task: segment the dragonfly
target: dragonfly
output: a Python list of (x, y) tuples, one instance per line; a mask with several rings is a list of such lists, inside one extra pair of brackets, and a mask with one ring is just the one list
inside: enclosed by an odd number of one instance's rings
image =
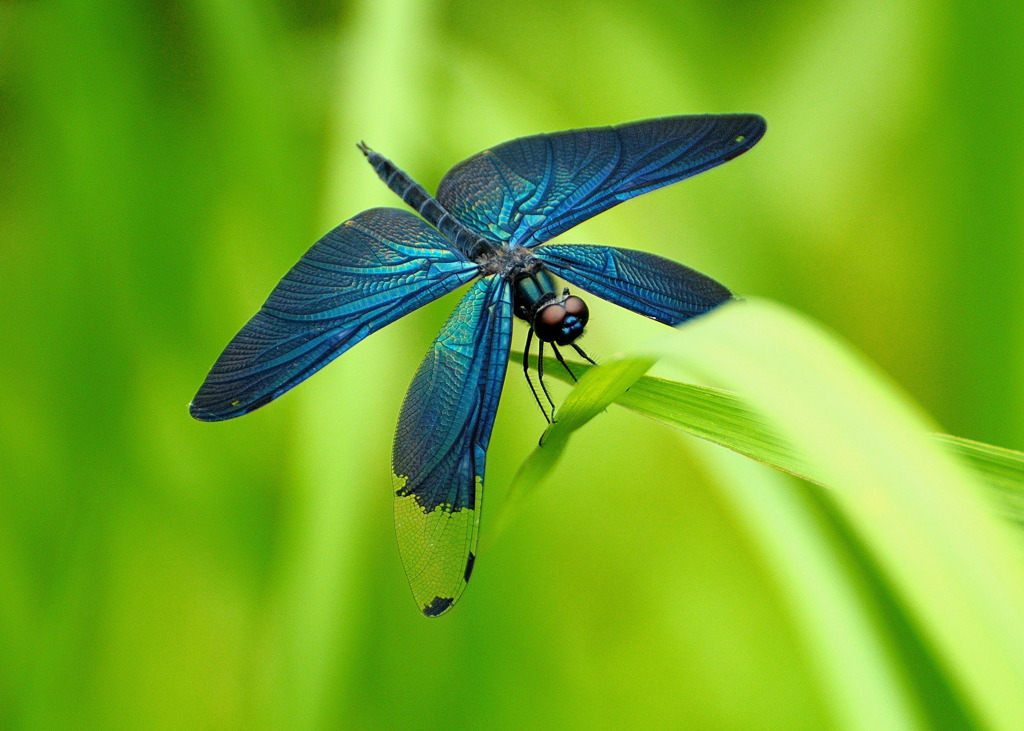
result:
[(265, 303), (224, 348), (189, 406), (193, 418), (215, 422), (248, 414), (281, 396), (374, 332), (418, 308), (474, 280), (441, 329), (418, 368), (401, 407), (392, 454), (395, 523), (400, 552), (412, 593), (423, 614), (432, 618), (448, 611), (461, 596), (474, 569), (481, 515), (486, 455), (509, 360), (513, 319), (522, 319), (529, 327), (522, 366), (527, 375), (532, 338), (538, 341), (538, 377), (550, 406), (541, 368), (545, 342), (565, 365), (558, 346), (570, 346), (590, 361), (576, 343), (590, 319), (584, 299), (556, 286), (555, 278), (658, 322), (675, 327), (732, 299), (732, 293), (718, 281), (674, 261), (646, 252), (601, 245), (546, 242), (574, 226), (626, 200), (708, 170), (751, 149), (766, 132), (766, 122), (759, 114), (672, 115), (622, 124), (533, 135), (504, 142), (460, 162), (446, 173), (433, 196), (391, 161), (364, 144), (357, 145), (382, 181), (414, 211), (382, 207), (363, 211), (329, 231), (312, 246), (274, 288)]

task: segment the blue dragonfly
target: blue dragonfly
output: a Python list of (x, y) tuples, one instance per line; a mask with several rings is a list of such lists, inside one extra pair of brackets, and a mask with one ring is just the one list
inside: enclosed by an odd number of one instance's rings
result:
[(189, 408), (193, 418), (217, 422), (249, 413), (284, 394), (370, 334), (410, 312), (475, 279), (438, 334), (415, 375), (401, 409), (393, 450), (394, 509), (399, 547), (413, 595), (425, 616), (447, 612), (464, 591), (474, 566), (481, 511), (486, 453), (508, 364), (514, 316), (529, 325), (523, 363), (527, 378), (531, 340), (538, 338), (538, 377), (549, 404), (541, 367), (544, 345), (575, 347), (589, 317), (583, 299), (557, 287), (552, 274), (581, 289), (672, 327), (730, 300), (729, 289), (693, 269), (649, 253), (607, 246), (544, 242), (618, 203), (710, 169), (749, 150), (767, 130), (763, 117), (751, 114), (671, 116), (618, 125), (535, 135), (506, 142), (459, 162), (444, 176), (434, 197), (383, 156), (360, 143), (359, 147), (380, 178), (419, 215), (395, 208), (373, 208), (345, 221), (318, 240), (276, 286), (260, 310), (237, 333), (214, 364)]

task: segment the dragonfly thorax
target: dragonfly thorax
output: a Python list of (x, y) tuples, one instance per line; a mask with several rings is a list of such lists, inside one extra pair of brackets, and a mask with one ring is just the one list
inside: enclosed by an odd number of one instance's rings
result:
[(567, 346), (581, 336), (588, 321), (589, 311), (582, 298), (570, 294), (567, 288), (558, 296), (552, 276), (542, 269), (516, 279), (513, 284), (514, 302), (514, 314), (531, 325), (535, 334), (541, 341)]

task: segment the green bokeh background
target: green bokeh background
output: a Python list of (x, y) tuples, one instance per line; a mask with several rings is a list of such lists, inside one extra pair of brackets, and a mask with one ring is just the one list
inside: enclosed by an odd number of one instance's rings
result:
[[(0, 384), (0, 724), (30, 727), (214, 728), (235, 727), (565, 727), (818, 728), (842, 725), (821, 687), (772, 565), (732, 508), (728, 486), (739, 480), (766, 490), (805, 490), (792, 480), (613, 407), (577, 437), (559, 469), (500, 536), (488, 532), (516, 469), (545, 426), (520, 375), (510, 373), (491, 445), (481, 555), (472, 586), (452, 614), (424, 620), (410, 598), (393, 537), (389, 453), (402, 396), (420, 359), (455, 300), (451, 295), (378, 333), (289, 396), (246, 418), (217, 425), (193, 422), (186, 405), (221, 348), (309, 244), (328, 228), (369, 206), (398, 204), (353, 146), (363, 138), (432, 190), (448, 166), (489, 145), (525, 134), (681, 113), (750, 111), (766, 116), (770, 130), (755, 150), (718, 170), (630, 202), (560, 237), (655, 251), (713, 275), (740, 293), (775, 298), (820, 319), (874, 359), (950, 433), (1021, 449), (1024, 362), (1024, 141), (1024, 11), (1019, 3), (940, 0), (561, 2), (500, 5), (466, 0), (56, 2), (0, 2)], [(661, 327), (594, 299), (586, 348), (599, 359), (648, 341)]]

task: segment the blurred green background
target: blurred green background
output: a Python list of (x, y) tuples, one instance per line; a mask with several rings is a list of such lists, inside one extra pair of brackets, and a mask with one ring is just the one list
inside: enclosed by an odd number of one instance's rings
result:
[[(1024, 224), (1024, 10), (1019, 3), (923, 0), (558, 2), (514, 4), (451, 1), (8, 0), (0, 4), (0, 384), (0, 725), (30, 727), (213, 728), (248, 727), (551, 727), (818, 728), (844, 725), (817, 677), (808, 640), (755, 533), (733, 508), (732, 486), (805, 495), (806, 486), (614, 407), (579, 434), (555, 475), (500, 537), (490, 532), (516, 469), (545, 427), (521, 376), (510, 372), (490, 449), (488, 503), (474, 583), (451, 615), (428, 622), (411, 601), (393, 536), (389, 463), (392, 434), (405, 387), (455, 299), (447, 297), (373, 336), (288, 397), (243, 419), (216, 425), (191, 421), (186, 406), (220, 350), (300, 254), (324, 231), (369, 206), (399, 205), (354, 147), (362, 138), (432, 189), (450, 165), (494, 143), (525, 134), (681, 113), (758, 112), (770, 129), (756, 149), (720, 169), (622, 205), (560, 238), (653, 250), (713, 275), (738, 293), (775, 298), (826, 323), (874, 359), (952, 434), (1022, 448)], [(660, 335), (660, 326), (593, 299), (586, 349), (600, 359)]]

